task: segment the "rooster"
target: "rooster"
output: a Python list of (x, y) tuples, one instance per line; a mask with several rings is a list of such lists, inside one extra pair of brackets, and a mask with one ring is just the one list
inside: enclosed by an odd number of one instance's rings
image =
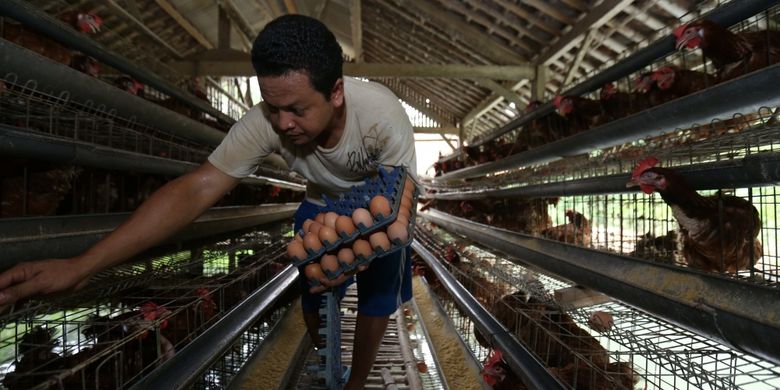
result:
[[(554, 113), (551, 113), (529, 122), (525, 125), (523, 130), (524, 138), (528, 148), (534, 148), (564, 138), (565, 134), (568, 129), (568, 125), (567, 120), (563, 117)], [(538, 101), (531, 101), (526, 108), (526, 115), (537, 109), (542, 103)]]
[[(10, 23), (5, 23), (2, 29), (2, 38), (26, 48), (60, 63), (67, 65), (71, 65), (72, 53), (70, 49), (65, 47), (57, 42), (30, 29), (20, 24)], [(84, 12), (69, 12), (59, 15), (59, 19), (74, 28), (83, 33), (94, 34), (98, 32), (103, 22), (101, 18), (94, 13)]]
[(612, 120), (619, 119), (629, 115), (637, 111), (636, 102), (633, 94), (618, 91), (614, 83), (607, 83), (602, 88), (600, 92), (600, 102), (606, 115)]
[(737, 196), (724, 195), (720, 192), (711, 196), (702, 196), (689, 186), (682, 176), (671, 169), (656, 167), (659, 161), (652, 156), (639, 162), (633, 172), (627, 187), (638, 187), (646, 194), (659, 193), (666, 204), (670, 206), (674, 216), (680, 226), (678, 232), (682, 255), (690, 267), (706, 271), (734, 272), (752, 267), (762, 255), (762, 245), (757, 239), (761, 229), (761, 221), (757, 209), (748, 201)]
[(658, 92), (650, 95), (649, 97), (651, 106), (658, 105), (687, 95), (706, 88), (716, 83), (715, 77), (706, 73), (669, 66), (663, 66), (652, 73), (651, 80), (656, 83)]
[(144, 91), (144, 85), (138, 81), (130, 77), (126, 76), (123, 76), (118, 78), (114, 81), (114, 85), (123, 90), (129, 93), (143, 98), (145, 96)]
[(601, 125), (607, 123), (609, 119), (599, 101), (576, 96), (563, 96), (557, 95), (554, 100), (554, 105), (558, 114), (567, 119), (569, 123), (567, 135), (570, 136)]
[(589, 221), (582, 213), (571, 210), (567, 210), (565, 213), (568, 223), (544, 229), (541, 233), (543, 237), (567, 243), (572, 243), (582, 245), (591, 242), (591, 226)]
[(701, 48), (704, 56), (711, 60), (717, 71), (719, 80), (723, 81), (738, 77), (775, 63), (780, 62), (780, 31), (773, 31), (769, 30), (735, 33), (714, 22), (704, 19), (680, 26), (673, 31), (676, 39), (676, 48), (681, 49), (685, 48), (692, 49)]

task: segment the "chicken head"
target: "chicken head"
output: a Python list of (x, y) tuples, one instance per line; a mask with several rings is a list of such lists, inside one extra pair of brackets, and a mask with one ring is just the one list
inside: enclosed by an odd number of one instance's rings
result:
[(631, 188), (639, 186), (642, 191), (647, 194), (650, 194), (657, 190), (665, 190), (668, 184), (664, 175), (651, 170), (654, 166), (658, 164), (659, 160), (654, 157), (649, 157), (641, 161), (640, 161), (632, 172), (632, 175), (629, 181), (626, 185), (627, 188)]
[(701, 26), (695, 22), (688, 24), (684, 24), (676, 28), (673, 33), (676, 39), (675, 48), (680, 51), (683, 47), (690, 49), (696, 49), (701, 45), (702, 39)]

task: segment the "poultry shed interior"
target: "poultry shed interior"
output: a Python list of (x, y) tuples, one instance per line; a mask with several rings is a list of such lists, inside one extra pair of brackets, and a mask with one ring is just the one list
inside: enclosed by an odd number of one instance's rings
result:
[[(286, 14), (306, 14), (327, 24), (344, 51), (344, 75), (380, 83), (398, 96), (413, 126), (417, 150), (412, 225), (413, 298), (392, 314), (365, 389), (780, 389), (780, 168), (780, 17), (780, 1), (758, 0), (256, 0), (2, 0), (0, 10), (0, 272), (30, 261), (77, 256), (117, 227), (161, 186), (201, 165), (239, 119), (262, 99), (249, 55), (256, 35), (272, 20)], [(272, 155), (214, 206), (168, 240), (96, 275), (78, 291), (34, 297), (0, 308), (0, 387), (7, 389), (341, 389), (356, 335), (357, 290), (351, 286), (339, 302), (331, 291), (322, 309), (322, 334), (331, 344), (316, 350), (307, 335), (300, 308), (301, 281), (288, 245), (300, 238), (292, 220), (306, 193), (306, 178), (291, 170), (280, 155)]]

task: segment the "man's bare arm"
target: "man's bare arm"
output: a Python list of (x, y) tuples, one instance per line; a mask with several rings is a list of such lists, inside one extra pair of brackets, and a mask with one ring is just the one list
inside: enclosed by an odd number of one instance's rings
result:
[(159, 189), (146, 201), (123, 223), (115, 230), (79, 256), (67, 259), (50, 259), (39, 261), (22, 263), (0, 274), (0, 305), (8, 304), (32, 295), (45, 294), (82, 288), (91, 276), (106, 268), (119, 263), (161, 242), (194, 220), (217, 201), (238, 183), (238, 179), (227, 175), (207, 162), (197, 169), (170, 182)]

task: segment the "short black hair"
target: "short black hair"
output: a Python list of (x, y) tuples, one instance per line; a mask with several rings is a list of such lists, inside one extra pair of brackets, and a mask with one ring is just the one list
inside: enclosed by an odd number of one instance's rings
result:
[(252, 61), (254, 69), (259, 77), (272, 76), (281, 76), (294, 71), (305, 71), (308, 75), (313, 88), (329, 99), (333, 87), (338, 79), (342, 77), (342, 67), (343, 61), (342, 50), (333, 34), (323, 23), (318, 20), (307, 16), (294, 14), (281, 16), (268, 23), (258, 35), (254, 42), (252, 50)]

